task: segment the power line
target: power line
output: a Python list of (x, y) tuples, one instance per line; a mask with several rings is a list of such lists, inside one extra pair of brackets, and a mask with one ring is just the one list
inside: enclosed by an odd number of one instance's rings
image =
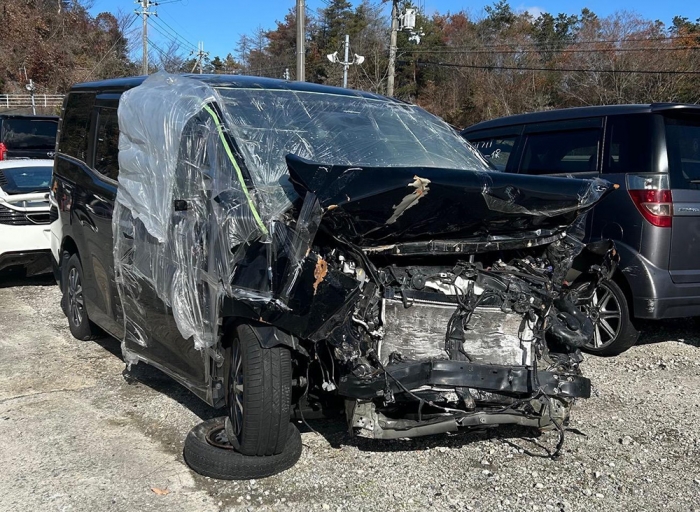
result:
[(192, 40), (196, 39), (195, 35), (191, 32), (190, 33), (188, 29), (178, 22), (179, 21), (166, 10), (160, 12), (158, 16), (165, 24), (166, 22), (165, 18), (170, 19), (170, 23), (176, 26), (172, 28), (178, 27), (176, 28), (181, 32), (184, 37), (191, 38)]
[(164, 57), (169, 57), (168, 53), (161, 48), (150, 39), (148, 39), (148, 43), (159, 53)]
[(540, 47), (544, 45), (550, 45), (561, 44), (570, 45), (603, 44), (609, 44), (633, 42), (646, 42), (663, 41), (686, 40), (700, 40), (700, 34), (694, 35), (689, 34), (682, 36), (666, 36), (642, 38), (608, 39), (610, 40), (578, 40), (555, 42), (535, 42), (513, 43), (506, 43), (484, 44), (478, 43), (468, 46), (455, 46), (451, 48), (472, 50), (476, 46), (483, 48), (514, 47)]
[[(685, 75), (700, 75), (700, 71), (657, 70), (619, 70), (563, 68), (527, 67), (511, 66), (491, 66), (479, 65), (461, 64), (438, 62), (422, 62), (416, 61), (415, 64), (422, 67), (430, 66), (441, 67), (464, 68), (490, 70), (535, 71), (564, 72), (601, 73), (654, 74)], [(400, 61), (401, 64), (411, 64), (411, 61)]]
[(611, 48), (589, 49), (565, 49), (519, 50), (468, 50), (438, 49), (434, 50), (426, 49), (409, 50), (401, 53), (406, 54), (414, 53), (431, 54), (453, 54), (457, 55), (470, 54), (526, 54), (530, 53), (534, 54), (549, 53), (593, 53), (616, 52), (635, 52), (658, 51), (676, 51), (695, 50), (700, 49), (700, 46), (689, 46), (687, 47), (662, 47), (640, 48)]
[(164, 23), (161, 18), (154, 19), (153, 28), (162, 35), (168, 39), (173, 40), (177, 42), (182, 45), (186, 46), (188, 49), (192, 49), (196, 50), (197, 46), (194, 45), (174, 30), (172, 33), (166, 28), (161, 25), (161, 23)]
[[(180, 40), (186, 44), (196, 49), (197, 47), (190, 42), (176, 30), (172, 27), (164, 20), (159, 16), (153, 21), (157, 21), (159, 26), (164, 30), (171, 32), (175, 38)], [(165, 27), (161, 26), (164, 25)]]
[(170, 34), (161, 30), (155, 24), (151, 27), (159, 34), (169, 42), (175, 44), (179, 47), (183, 47), (187, 50), (194, 50), (196, 47), (184, 43), (178, 39), (175, 38)]

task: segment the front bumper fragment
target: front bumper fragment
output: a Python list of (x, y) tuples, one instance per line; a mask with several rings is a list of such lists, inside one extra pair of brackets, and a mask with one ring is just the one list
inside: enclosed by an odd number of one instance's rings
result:
[(357, 377), (351, 374), (341, 378), (338, 389), (340, 395), (359, 400), (370, 400), (384, 395), (389, 387), (393, 393), (400, 393), (404, 390), (395, 382), (398, 381), (406, 388), (410, 390), (425, 386), (471, 388), (516, 396), (529, 396), (541, 390), (546, 395), (563, 398), (589, 398), (591, 393), (591, 382), (588, 378), (572, 375), (562, 375), (547, 371), (536, 371), (524, 366), (503, 366), (447, 360), (420, 361), (386, 366), (386, 370), (390, 377), (386, 378), (382, 372), (370, 377)]

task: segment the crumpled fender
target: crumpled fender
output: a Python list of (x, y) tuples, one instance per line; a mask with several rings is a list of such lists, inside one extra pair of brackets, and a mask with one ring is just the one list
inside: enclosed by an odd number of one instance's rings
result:
[(294, 336), (281, 330), (274, 326), (270, 325), (249, 323), (249, 326), (254, 332), (262, 348), (271, 348), (279, 346), (284, 346), (308, 356), (308, 352), (299, 344), (299, 340)]
[(553, 305), (553, 309), (549, 317), (549, 333), (560, 343), (569, 347), (578, 348), (584, 347), (592, 338), (594, 334), (594, 326), (590, 319), (571, 302), (565, 299), (559, 298), (554, 301)]

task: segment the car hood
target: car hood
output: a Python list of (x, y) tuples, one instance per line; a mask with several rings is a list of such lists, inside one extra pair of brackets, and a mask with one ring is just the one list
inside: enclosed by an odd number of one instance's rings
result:
[(369, 247), (395, 243), (442, 240), (518, 240), (520, 245), (532, 245), (532, 239), (563, 232), (583, 213), (587, 211), (616, 186), (604, 180), (518, 175), (498, 172), (418, 167), (351, 167), (313, 163), (289, 154), (286, 158), (292, 184), (302, 197), (309, 191), (315, 194), (324, 210), (322, 225), (331, 233), (359, 246)]

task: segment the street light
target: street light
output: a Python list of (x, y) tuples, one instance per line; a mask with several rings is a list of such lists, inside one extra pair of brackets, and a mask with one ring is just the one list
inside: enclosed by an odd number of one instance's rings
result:
[(338, 55), (338, 51), (331, 54), (326, 55), (327, 59), (332, 63), (337, 63), (342, 64), (344, 69), (343, 80), (343, 87), (347, 89), (347, 75), (348, 69), (350, 65), (359, 65), (363, 63), (366, 57), (354, 53), (353, 61), (349, 61), (349, 35), (345, 35), (344, 52), (344, 61), (340, 61)]
[(36, 115), (36, 109), (34, 92), (35, 90), (35, 86), (32, 79), (29, 79), (29, 81), (25, 86), (29, 93), (30, 93), (31, 101), (32, 105), (33, 115)]

